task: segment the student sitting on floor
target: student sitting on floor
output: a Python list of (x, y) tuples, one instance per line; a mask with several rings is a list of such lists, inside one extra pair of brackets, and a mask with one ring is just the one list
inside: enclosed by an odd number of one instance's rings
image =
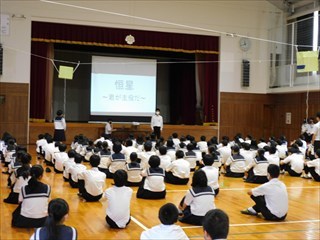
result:
[(251, 183), (256, 183), (260, 184), (268, 182), (267, 173), (268, 166), (269, 164), (267, 160), (264, 156), (265, 152), (263, 149), (259, 149), (257, 153), (257, 157), (245, 168), (245, 181)]
[(298, 148), (294, 143), (288, 151), (289, 156), (282, 160), (280, 162), (282, 172), (283, 174), (285, 170), (286, 171), (288, 172), (290, 176), (299, 177), (302, 173), (304, 166), (304, 156), (299, 150)]
[(272, 164), (268, 166), (268, 176), (269, 182), (263, 184), (258, 187), (252, 189), (248, 191), (248, 194), (255, 203), (255, 205), (246, 209), (241, 211), (242, 214), (257, 216), (260, 212), (266, 220), (273, 220), (271, 221), (283, 220), (286, 218), (288, 210), (288, 197), (287, 190), (285, 184), (278, 179), (280, 171), (280, 168), (276, 165)]
[(174, 147), (174, 143), (172, 139), (168, 139), (166, 143), (167, 151), (167, 155), (169, 155), (171, 159), (171, 161), (174, 161), (176, 158), (175, 153), (176, 155), (176, 148)]
[(305, 172), (306, 174), (310, 173), (312, 177), (315, 181), (320, 182), (320, 149), (318, 149), (315, 154), (315, 157), (316, 159), (310, 161), (306, 161), (305, 164)]
[(138, 164), (138, 157), (136, 152), (132, 152), (130, 155), (130, 162), (126, 164), (125, 169), (126, 173), (127, 171), (128, 178), (126, 186), (138, 186), (141, 184), (142, 178), (141, 174), (143, 169), (142, 168), (140, 164), (139, 162)]
[(38, 140), (36, 142), (36, 148), (37, 158), (39, 159), (43, 157), (44, 157), (43, 150), (43, 146), (47, 144), (47, 142), (45, 138), (45, 135), (43, 134), (39, 134), (38, 136)]
[(28, 185), (23, 186), (19, 195), (19, 200), (20, 204), (12, 214), (12, 227), (30, 228), (34, 228), (43, 226), (47, 217), (48, 201), (50, 196), (51, 190), (50, 186), (39, 181), (42, 179), (44, 170), (41, 165), (34, 165), (30, 170), (30, 174), (31, 178), (28, 182)]
[(98, 167), (99, 171), (104, 172), (107, 176), (108, 172), (108, 168), (111, 162), (111, 152), (109, 151), (109, 147), (108, 142), (104, 141), (102, 144), (102, 150), (99, 152), (100, 160), (101, 158), (100, 163)]
[(29, 240), (52, 240), (50, 239), (77, 240), (77, 232), (75, 228), (67, 226), (63, 224), (68, 217), (69, 213), (69, 205), (65, 200), (60, 198), (56, 198), (49, 202), (48, 211), (48, 216), (45, 222), (45, 227), (37, 228), (34, 233)]
[(159, 167), (160, 163), (160, 159), (158, 156), (154, 155), (150, 157), (149, 162), (150, 168), (145, 169), (142, 173), (142, 175), (144, 178), (137, 192), (137, 198), (150, 199), (161, 199), (165, 198), (166, 192), (166, 187), (164, 181), (165, 173), (164, 169), (163, 169)]
[(204, 239), (206, 240), (210, 240), (221, 239), (219, 240), (227, 239), (228, 234), (229, 230), (229, 218), (227, 214), (223, 211), (219, 209), (212, 209), (214, 210), (209, 210), (206, 214), (203, 221)]
[(142, 168), (145, 169), (149, 167), (148, 162), (150, 157), (154, 155), (156, 155), (157, 154), (153, 151), (152, 150), (152, 145), (151, 141), (147, 141), (144, 145), (144, 151), (138, 153), (138, 158), (142, 159), (140, 163)]
[(202, 160), (204, 167), (200, 169), (203, 171), (204, 171), (208, 180), (208, 186), (209, 186), (214, 190), (215, 194), (215, 196), (217, 196), (219, 192), (219, 181), (218, 183), (219, 175), (219, 170), (213, 166), (214, 159), (212, 155), (208, 154), (205, 154)]
[(232, 156), (230, 156), (225, 164), (226, 170), (225, 178), (226, 177), (242, 178), (244, 176), (245, 168), (245, 160), (243, 156), (239, 154), (239, 147), (236, 145), (235, 144), (232, 148)]
[(78, 195), (83, 198), (87, 201), (90, 202), (99, 201), (103, 194), (103, 189), (105, 185), (105, 183), (106, 175), (98, 170), (98, 168), (97, 168), (100, 163), (100, 157), (97, 155), (92, 155), (90, 158), (90, 165), (93, 167), (89, 170), (87, 170), (80, 173), (78, 175), (79, 192)]
[(171, 163), (171, 158), (167, 153), (167, 148), (164, 146), (160, 146), (159, 148), (160, 166), (161, 168), (166, 169)]
[(191, 186), (192, 188), (188, 190), (185, 196), (180, 203), (179, 208), (182, 211), (183, 215), (179, 220), (181, 222), (200, 226), (206, 213), (210, 210), (215, 209), (214, 198), (215, 194), (213, 189), (207, 184), (208, 181), (205, 172), (200, 170), (194, 172)]
[[(232, 150), (231, 152), (231, 147), (229, 145), (229, 141), (227, 139), (223, 139), (221, 143), (223, 143), (221, 144), (223, 145), (216, 150), (220, 153), (221, 161), (222, 166), (224, 166), (227, 161), (231, 156)], [(224, 171), (224, 168), (221, 168), (222, 172)]]
[(30, 166), (31, 158), (30, 154), (26, 153), (22, 153), (20, 159), (22, 165), (19, 168), (15, 169), (11, 178), (11, 182), (13, 185), (11, 188), (11, 192), (7, 198), (3, 200), (5, 203), (18, 204), (19, 202), (19, 195), (23, 186), (27, 185), (30, 178)]
[(187, 161), (183, 159), (184, 155), (183, 151), (179, 150), (176, 153), (176, 160), (172, 161), (172, 163), (166, 168), (165, 177), (165, 181), (168, 183), (180, 185), (185, 185), (188, 183), (190, 175), (190, 163)]
[(122, 169), (122, 171), (125, 167), (126, 161), (125, 155), (121, 153), (122, 147), (121, 143), (119, 142), (115, 142), (113, 146), (113, 153), (110, 158), (110, 164), (108, 169), (107, 170), (107, 178), (113, 178), (113, 173), (117, 170)]
[(269, 149), (269, 154), (265, 154), (266, 159), (267, 159), (269, 164), (274, 164), (279, 166), (280, 164), (280, 159), (277, 151), (276, 146), (270, 146)]
[[(184, 159), (189, 162), (190, 166), (190, 171), (195, 171), (195, 167), (196, 169), (198, 159), (196, 153), (193, 151), (194, 147), (192, 143), (189, 143), (186, 148), (187, 148), (187, 151), (185, 153)], [(198, 164), (199, 166), (199, 161)]]
[(83, 157), (80, 154), (76, 153), (74, 158), (75, 164), (71, 166), (70, 165), (69, 174), (69, 183), (72, 188), (79, 188), (79, 184), (78, 183), (79, 179), (78, 177), (80, 173), (84, 172), (87, 168), (85, 165), (81, 164), (82, 162)]
[(147, 230), (142, 232), (140, 238), (142, 240), (155, 240), (153, 239), (163, 240), (167, 239), (167, 240), (171, 239), (180, 240), (187, 240), (189, 239), (181, 227), (175, 224), (177, 222), (179, 213), (177, 208), (174, 204), (170, 203), (167, 203), (160, 208), (158, 216), (161, 223), (161, 224), (155, 226)]
[(106, 212), (106, 221), (111, 228), (125, 228), (130, 222), (130, 203), (133, 191), (131, 188), (125, 186), (127, 179), (127, 173), (123, 170), (117, 170), (114, 174), (114, 186), (110, 187), (105, 191), (104, 195), (108, 200), (108, 206)]
[(66, 144), (60, 144), (58, 148), (59, 150), (59, 152), (54, 153), (53, 160), (54, 167), (54, 171), (57, 173), (63, 173), (64, 167), (64, 163), (66, 160), (67, 162), (69, 158), (67, 153), (65, 152), (67, 148)]
[(63, 177), (65, 182), (69, 181), (69, 173), (70, 175), (69, 170), (70, 168), (75, 165), (75, 160), (74, 162), (75, 154), (76, 154), (75, 150), (72, 149), (68, 151), (68, 160), (63, 163), (64, 168), (63, 173)]

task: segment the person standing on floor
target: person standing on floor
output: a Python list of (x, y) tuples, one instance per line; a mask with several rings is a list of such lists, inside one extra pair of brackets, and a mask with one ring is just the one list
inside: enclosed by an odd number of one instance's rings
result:
[(66, 123), (63, 112), (62, 110), (58, 110), (56, 114), (57, 115), (54, 120), (54, 141), (61, 142), (67, 141), (66, 140), (65, 132), (66, 130)]
[(151, 121), (151, 127), (152, 131), (156, 134), (157, 138), (158, 139), (159, 139), (161, 135), (161, 131), (163, 130), (163, 118), (160, 114), (160, 110), (161, 109), (157, 108), (156, 109), (155, 115), (152, 116)]

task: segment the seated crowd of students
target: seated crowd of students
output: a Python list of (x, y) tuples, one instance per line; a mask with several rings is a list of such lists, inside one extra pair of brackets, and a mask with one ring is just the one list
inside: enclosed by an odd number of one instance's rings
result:
[[(287, 171), (290, 176), (300, 176), (320, 181), (320, 150), (314, 152), (311, 144), (307, 145), (302, 136), (288, 146), (286, 138), (282, 136), (278, 139), (270, 138), (267, 142), (263, 139), (255, 140), (250, 136), (244, 138), (238, 133), (231, 142), (228, 137), (224, 136), (220, 144), (215, 136), (207, 142), (205, 136), (201, 136), (200, 141), (196, 142), (194, 136), (179, 137), (177, 133), (173, 133), (169, 139), (156, 139), (154, 134), (147, 138), (139, 137), (135, 139), (132, 135), (123, 142), (104, 134), (94, 141), (88, 139), (82, 134), (75, 136), (69, 152), (65, 143), (55, 142), (50, 134), (40, 134), (36, 146), (36, 150), (39, 160), (43, 159), (47, 166), (46, 171), (51, 171), (48, 166), (52, 166), (56, 174), (60, 174), (64, 181), (69, 182), (70, 187), (79, 189), (78, 197), (88, 202), (98, 201), (103, 197), (108, 200), (108, 206), (106, 212), (106, 223), (112, 228), (125, 228), (130, 222), (130, 203), (133, 191), (129, 186), (139, 186), (135, 197), (146, 199), (162, 199), (166, 197), (166, 184), (187, 185), (193, 172), (191, 187), (179, 204), (178, 209), (173, 205), (168, 204), (160, 208), (159, 217), (162, 224), (142, 233), (141, 239), (150, 239), (174, 232), (178, 239), (188, 239), (182, 230), (173, 224), (178, 221), (195, 225), (203, 225), (208, 238), (210, 240), (210, 230), (206, 230), (205, 225), (210, 223), (204, 219), (215, 207), (214, 199), (219, 193), (219, 177), (221, 173), (226, 177), (242, 178), (245, 182), (260, 184), (270, 184), (270, 179), (277, 179), (280, 173)], [(24, 147), (18, 145), (10, 134), (5, 133), (0, 142), (0, 149), (1, 159), (8, 174), (8, 186), (12, 191), (3, 202), (19, 205), (12, 215), (12, 227), (43, 227), (35, 232), (35, 236), (43, 234), (56, 224), (53, 220), (48, 218), (48, 212), (55, 208), (49, 204), (50, 192), (50, 186), (41, 182), (44, 170), (41, 165), (31, 166), (31, 157)], [(256, 215), (260, 212), (266, 219), (283, 220), (287, 213), (287, 208), (283, 206), (280, 215), (262, 205), (259, 201), (266, 202), (269, 198), (268, 185), (262, 185), (248, 193), (256, 203), (254, 207), (241, 211), (243, 214)], [(68, 205), (62, 200), (56, 200), (56, 204), (64, 205), (64, 211), (58, 214), (54, 221), (63, 222), (64, 215), (68, 213)], [(76, 236), (76, 231), (71, 227), (59, 228), (62, 232), (67, 232), (71, 236)], [(114, 180), (114, 186), (105, 190), (106, 177)], [(87, 169), (85, 162), (90, 162), (91, 169)], [(274, 180), (272, 184), (279, 184)]]

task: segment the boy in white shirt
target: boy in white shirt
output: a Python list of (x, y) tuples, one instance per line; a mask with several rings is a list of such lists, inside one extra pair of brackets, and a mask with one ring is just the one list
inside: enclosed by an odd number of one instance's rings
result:
[(93, 167), (89, 170), (84, 171), (78, 174), (79, 192), (79, 196), (83, 198), (87, 201), (90, 202), (99, 201), (103, 194), (103, 189), (105, 185), (106, 175), (98, 170), (98, 166), (100, 163), (100, 157), (97, 155), (92, 155), (90, 158), (90, 165)]
[(69, 174), (69, 183), (72, 188), (78, 188), (79, 186), (78, 181), (78, 177), (80, 173), (84, 172), (87, 168), (85, 165), (81, 164), (82, 162), (83, 157), (79, 154), (76, 153), (74, 158), (75, 164), (71, 166), (70, 165)]
[(156, 239), (161, 240), (165, 240), (165, 239), (169, 240), (173, 239), (178, 240), (187, 240), (189, 239), (181, 227), (174, 224), (177, 222), (178, 218), (178, 211), (177, 207), (173, 204), (171, 203), (167, 203), (160, 208), (159, 213), (158, 215), (161, 222), (162, 223), (156, 226), (155, 226), (148, 230), (142, 232), (141, 236), (140, 237), (141, 240), (152, 240)]
[(160, 146), (159, 149), (160, 164), (160, 168), (166, 169), (171, 163), (171, 158), (168, 154), (167, 156), (167, 148), (164, 146)]
[(68, 151), (68, 160), (63, 163), (64, 168), (63, 175), (64, 181), (69, 181), (69, 171), (70, 167), (71, 167), (76, 164), (75, 163), (74, 159), (76, 154), (75, 150), (72, 149)]
[(265, 158), (267, 159), (269, 164), (274, 164), (278, 166), (280, 165), (280, 159), (275, 146), (271, 146), (269, 149), (269, 154), (265, 154)]
[(223, 166), (231, 155), (231, 149), (229, 145), (227, 144), (229, 143), (227, 139), (223, 139), (221, 143), (222, 143), (222, 147), (221, 147), (216, 150), (220, 153), (221, 161), (221, 162)]
[(115, 185), (109, 188), (105, 191), (104, 195), (108, 200), (108, 206), (106, 212), (106, 221), (111, 228), (125, 228), (130, 222), (130, 203), (133, 191), (131, 188), (125, 186), (127, 179), (127, 173), (123, 170), (117, 170), (113, 175), (114, 183)]
[(305, 170), (306, 174), (308, 171), (312, 176), (312, 177), (315, 181), (320, 182), (320, 149), (318, 149), (315, 153), (315, 157), (316, 159), (310, 161), (306, 161), (305, 164)]
[(268, 176), (269, 182), (263, 184), (258, 187), (252, 189), (248, 191), (248, 194), (255, 203), (255, 205), (246, 209), (241, 211), (242, 214), (257, 216), (260, 212), (266, 220), (276, 221), (280, 221), (285, 219), (287, 215), (288, 209), (288, 197), (287, 190), (285, 184), (278, 179), (280, 172), (280, 168), (276, 165), (272, 164), (268, 166)]
[(184, 155), (183, 151), (179, 150), (176, 153), (176, 160), (175, 160), (166, 168), (165, 177), (165, 181), (168, 183), (180, 185), (185, 185), (188, 183), (190, 175), (190, 163), (187, 161), (183, 159)]
[(205, 166), (200, 169), (205, 172), (208, 180), (208, 186), (210, 186), (214, 191), (215, 192), (215, 196), (217, 196), (219, 192), (219, 185), (218, 181), (219, 177), (219, 170), (216, 168), (212, 166), (214, 162), (214, 159), (212, 155), (208, 154), (207, 154), (203, 157), (203, 159), (202, 161)]
[(292, 176), (299, 177), (302, 173), (304, 166), (304, 155), (299, 151), (298, 147), (294, 145), (287, 151), (289, 152), (289, 156), (285, 158), (286, 159), (280, 161), (281, 169), (283, 169), (286, 171), (288, 171), (289, 175)]
[(206, 140), (206, 137), (205, 136), (201, 136), (200, 139), (200, 140), (197, 144), (197, 145), (199, 148), (201, 152), (206, 153), (207, 153), (208, 149), (208, 144)]
[(54, 166), (54, 171), (57, 173), (63, 173), (64, 167), (64, 163), (66, 160), (67, 162), (69, 158), (67, 153), (66, 152), (66, 148), (67, 148), (66, 144), (59, 144), (59, 148), (58, 146), (59, 152), (55, 152), (53, 156), (53, 161), (52, 159)]
[(152, 145), (151, 141), (147, 141), (144, 145), (144, 151), (139, 153), (138, 156), (141, 160), (141, 165), (143, 169), (145, 169), (149, 167), (148, 164), (149, 159), (152, 155), (156, 155), (157, 154), (153, 151), (152, 150)]

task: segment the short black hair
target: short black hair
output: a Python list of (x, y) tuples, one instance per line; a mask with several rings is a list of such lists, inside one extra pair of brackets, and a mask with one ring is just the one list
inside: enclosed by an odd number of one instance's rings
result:
[(67, 148), (66, 144), (63, 144), (63, 143), (59, 145), (59, 151), (61, 152), (65, 152)]
[(148, 163), (152, 169), (153, 168), (159, 167), (160, 163), (160, 158), (156, 155), (152, 155), (149, 159)]
[(174, 143), (172, 139), (168, 139), (166, 144), (168, 148), (169, 147), (173, 147), (174, 145)]
[(192, 179), (192, 183), (191, 186), (194, 187), (206, 187), (208, 186), (207, 183), (208, 182), (207, 177), (205, 172), (201, 170), (196, 170), (198, 171), (195, 171)]
[(152, 147), (152, 143), (150, 141), (146, 141), (148, 142), (145, 142), (144, 146), (144, 150), (147, 151), (151, 151)]
[(239, 146), (238, 145), (234, 145), (232, 148), (233, 151), (237, 153), (239, 153)]
[(182, 150), (178, 150), (178, 152), (177, 150), (175, 155), (177, 159), (183, 158), (184, 156), (184, 152)]
[(156, 108), (156, 111), (160, 111), (160, 108)]
[(227, 239), (227, 238), (229, 231), (229, 218), (227, 214), (223, 211), (219, 209), (213, 209), (208, 211), (204, 217), (203, 222), (203, 228), (211, 238), (212, 239)]
[(207, 154), (203, 156), (203, 162), (205, 166), (211, 166), (214, 162), (214, 158), (212, 154)]
[(223, 146), (227, 146), (229, 142), (228, 140), (224, 139), (223, 139), (221, 143), (222, 143)]
[(317, 149), (315, 153), (316, 157), (317, 155), (319, 159), (320, 157), (320, 149)]
[(132, 146), (133, 144), (133, 143), (131, 139), (127, 139), (126, 142), (126, 146)]
[(171, 225), (177, 222), (178, 218), (178, 214), (179, 214), (177, 207), (173, 204), (172, 203), (168, 203), (164, 205), (159, 209), (159, 218), (162, 224), (165, 225)]
[(271, 146), (269, 149), (269, 153), (271, 154), (275, 154), (277, 150), (275, 146)]
[(271, 178), (278, 178), (280, 173), (280, 169), (279, 166), (278, 166), (274, 164), (270, 164), (268, 167), (267, 171), (269, 174)]
[(76, 153), (74, 157), (74, 162), (77, 163), (81, 163), (82, 161), (82, 155), (77, 153)]
[(115, 142), (113, 146), (113, 151), (116, 153), (120, 153), (121, 149), (122, 151), (122, 146), (120, 142)]
[(316, 117), (319, 118), (320, 118), (320, 112), (317, 112)]
[(59, 110), (55, 113), (59, 116), (61, 116), (63, 113), (63, 111), (61, 110)]
[(192, 143), (188, 143), (190, 144), (187, 144), (187, 149), (188, 151), (192, 151), (194, 149), (194, 145)]
[(178, 134), (177, 133), (173, 133), (172, 136), (174, 138), (178, 138)]
[(90, 165), (93, 167), (98, 167), (98, 166), (100, 163), (100, 156), (96, 155), (92, 155), (90, 158)]
[(138, 156), (136, 152), (132, 152), (130, 155), (130, 159), (132, 162), (136, 162), (138, 158)]
[(76, 153), (76, 151), (72, 149), (71, 148), (68, 152), (68, 157), (70, 158), (74, 158)]
[(206, 141), (206, 136), (202, 135), (200, 138), (201, 141)]
[(127, 172), (121, 169), (120, 169), (116, 171), (113, 176), (114, 181), (115, 185), (115, 186), (120, 187), (125, 186), (128, 177)]
[(167, 153), (167, 148), (165, 146), (161, 146), (160, 145), (159, 150), (160, 155), (166, 155)]
[(244, 142), (243, 144), (242, 142), (242, 147), (246, 150), (250, 150), (250, 144), (246, 142)]

